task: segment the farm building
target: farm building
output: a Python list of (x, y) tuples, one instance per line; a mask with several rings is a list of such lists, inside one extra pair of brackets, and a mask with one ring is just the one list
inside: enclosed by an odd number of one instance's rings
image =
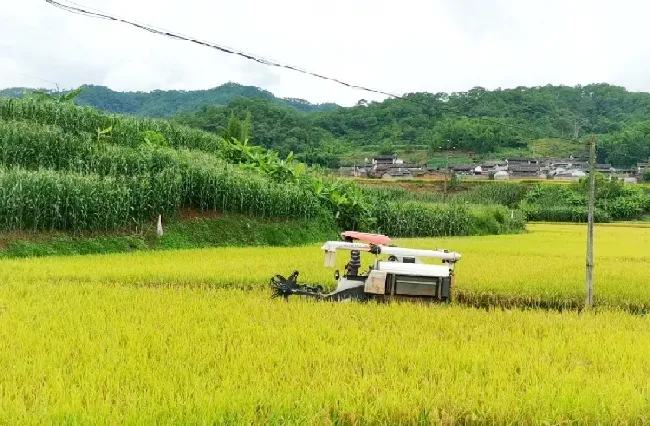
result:
[(505, 160), (509, 167), (512, 165), (540, 165), (540, 160), (533, 158), (509, 158)]
[(586, 175), (586, 173), (580, 170), (561, 170), (551, 174), (554, 179), (563, 180), (578, 180)]
[(413, 177), (412, 173), (410, 172), (408, 168), (400, 167), (390, 167), (380, 175), (382, 179), (412, 179)]
[(509, 177), (508, 171), (500, 170), (494, 173), (494, 179), (497, 180), (507, 180)]
[(397, 164), (403, 164), (403, 160), (400, 159), (394, 155), (380, 155), (372, 158), (372, 164), (374, 165), (381, 166)]
[(506, 171), (508, 166), (507, 162), (503, 161), (489, 161), (491, 162), (486, 162), (483, 164), (481, 166), (483, 172), (491, 172)]
[(508, 167), (508, 171), (512, 176), (521, 177), (535, 177), (540, 176), (541, 169), (539, 164), (533, 164), (529, 165), (525, 164), (510, 165), (510, 163)]
[(617, 170), (611, 166), (613, 165), (609, 164), (596, 164), (595, 167), (596, 171), (602, 173), (611, 173), (616, 171)]
[(456, 165), (452, 167), (452, 171), (457, 174), (471, 175), (475, 174), (475, 172), (476, 166), (472, 165)]
[(542, 162), (542, 166), (549, 170), (560, 169), (558, 168), (567, 169), (571, 169), (584, 170), (587, 166), (587, 162), (578, 159), (568, 158), (559, 158), (555, 159), (546, 159)]

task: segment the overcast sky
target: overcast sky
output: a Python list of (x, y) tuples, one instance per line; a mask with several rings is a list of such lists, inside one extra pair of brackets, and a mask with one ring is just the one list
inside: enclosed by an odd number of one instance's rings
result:
[[(347, 81), (395, 93), (422, 91), (437, 92), (465, 91), (477, 85), (488, 89), (553, 84), (571, 85), (604, 82), (625, 86), (630, 90), (650, 91), (650, 26), (647, 22), (650, 2), (623, 0), (611, 1), (589, 0), (392, 0), (73, 0), (82, 5), (297, 66)], [(347, 106), (361, 99), (382, 99), (377, 96), (293, 72), (268, 67), (186, 42), (172, 40), (119, 23), (84, 17), (57, 9), (42, 0), (0, 0), (0, 88), (19, 86), (54, 88), (54, 81), (66, 89), (84, 84), (104, 85), (118, 91), (148, 91), (158, 89), (207, 89), (230, 81), (261, 87), (279, 96), (304, 98), (312, 102), (336, 102)]]

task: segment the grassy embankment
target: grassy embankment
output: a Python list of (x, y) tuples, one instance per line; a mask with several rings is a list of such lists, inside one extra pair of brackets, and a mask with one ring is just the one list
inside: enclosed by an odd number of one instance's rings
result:
[(176, 219), (169, 223), (163, 223), (163, 234), (160, 238), (157, 234), (156, 223), (147, 224), (136, 232), (130, 231), (106, 233), (94, 233), (90, 232), (73, 234), (60, 231), (38, 232), (24, 232), (17, 231), (0, 233), (0, 258), (36, 257), (41, 256), (103, 254), (125, 252), (159, 250), (190, 249), (210, 247), (271, 246), (292, 246), (308, 244), (338, 237), (331, 224), (312, 220), (307, 221), (273, 220), (237, 215), (220, 215), (194, 211), (183, 211), (181, 219)]

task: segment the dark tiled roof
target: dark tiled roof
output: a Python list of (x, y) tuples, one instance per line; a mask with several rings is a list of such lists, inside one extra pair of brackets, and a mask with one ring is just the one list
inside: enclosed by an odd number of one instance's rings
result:
[(383, 175), (387, 174), (394, 177), (398, 177), (411, 176), (411, 173), (408, 171), (390, 170), (381, 174)]
[(510, 162), (539, 162), (539, 160), (534, 158), (508, 158), (507, 161)]
[(539, 172), (541, 168), (537, 165), (513, 165), (508, 167), (509, 171), (514, 172)]
[(491, 167), (500, 166), (505, 166), (507, 163), (504, 161), (488, 161), (481, 166), (483, 167), (487, 167), (487, 168)]

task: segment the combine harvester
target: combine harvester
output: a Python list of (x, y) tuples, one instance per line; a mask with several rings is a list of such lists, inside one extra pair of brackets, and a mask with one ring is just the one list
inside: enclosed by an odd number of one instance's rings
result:
[[(327, 294), (321, 285), (311, 286), (297, 283), (299, 272), (295, 271), (287, 278), (277, 274), (271, 278), (270, 283), (273, 293), (272, 297), (283, 297), (287, 300), (290, 295), (307, 296), (330, 301), (359, 300), (359, 301), (400, 299), (451, 302), (451, 290), (454, 283), (454, 265), (461, 258), (460, 254), (443, 250), (428, 250), (404, 248), (393, 246), (389, 237), (381, 235), (347, 231), (341, 234), (343, 241), (328, 241), (321, 247), (325, 252), (325, 267), (334, 267), (336, 262), (336, 250), (350, 250), (350, 259), (345, 268), (345, 274), (341, 277), (337, 269), (334, 276), (338, 283), (336, 290)], [(362, 250), (375, 255), (375, 261), (366, 274), (359, 274)], [(442, 260), (442, 264), (426, 264), (421, 262), (419, 258), (436, 258)], [(379, 255), (388, 255), (387, 260), (380, 260)]]

